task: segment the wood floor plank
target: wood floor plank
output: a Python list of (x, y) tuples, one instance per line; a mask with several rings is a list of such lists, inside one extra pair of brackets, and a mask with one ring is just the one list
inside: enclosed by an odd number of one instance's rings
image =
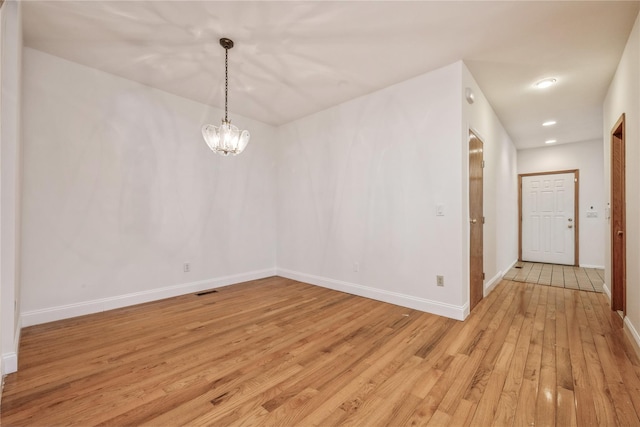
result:
[(582, 298), (583, 293), (576, 293), (573, 297), (576, 303), (578, 318), (581, 325), (579, 329), (581, 339), (588, 373), (591, 386), (591, 392), (593, 399), (597, 418), (601, 425), (620, 425), (617, 418), (613, 402), (611, 398), (611, 391), (608, 385), (605, 377), (604, 368), (597, 352), (593, 336), (594, 335), (588, 324), (587, 318), (591, 315), (589, 308), (584, 306)]
[(556, 368), (556, 426), (575, 426), (577, 422), (574, 389), (574, 382), (572, 372), (568, 333), (564, 299), (564, 292), (559, 290), (556, 294), (556, 329), (555, 333), (556, 337), (555, 344)]
[(531, 288), (526, 286), (520, 288), (515, 297), (510, 303), (510, 308), (500, 326), (492, 335), (489, 347), (486, 352), (467, 392), (463, 398), (477, 405), (471, 422), (477, 425), (489, 425), (493, 421), (516, 347), (517, 340), (525, 318)]
[(552, 302), (546, 305), (546, 313), (544, 329), (540, 373), (536, 403), (536, 425), (547, 426), (554, 426), (556, 421), (557, 388), (556, 377), (557, 368), (556, 363), (556, 305), (552, 303), (556, 301), (556, 294), (563, 291), (557, 288), (549, 288), (548, 299)]
[[(309, 425), (461, 425), (640, 425), (640, 361), (622, 329), (620, 317), (611, 314), (606, 297), (600, 294), (502, 280), (463, 322), (275, 277), (221, 288), (205, 296), (188, 295), (24, 329), (20, 349), (20, 371), (7, 377), (1, 404), (0, 423), (13, 426), (48, 425)], [(545, 275), (545, 267), (528, 266), (527, 276)], [(585, 279), (577, 272), (575, 282)]]
[[(623, 372), (627, 371), (625, 361), (615, 357), (615, 351), (621, 352), (625, 351), (610, 345), (611, 341), (607, 341), (606, 334), (612, 332), (609, 324), (598, 315), (600, 311), (598, 306), (591, 303), (595, 300), (587, 292), (580, 295), (586, 313), (598, 358), (604, 374), (607, 396), (615, 408), (616, 417), (620, 425), (640, 425), (640, 420), (637, 415), (635, 407), (640, 403), (640, 383), (635, 375), (625, 377)], [(611, 399), (612, 394), (620, 397), (616, 399)]]
[(547, 301), (547, 297), (550, 288), (544, 287), (541, 289), (530, 335), (530, 342), (524, 372), (514, 419), (514, 425), (527, 425), (535, 421), (536, 416), (535, 405), (530, 404), (536, 401), (541, 361)]
[(598, 425), (598, 420), (594, 406), (594, 398), (592, 394), (592, 387), (587, 369), (587, 364), (580, 331), (581, 326), (579, 312), (580, 308), (576, 304), (577, 293), (574, 291), (564, 290), (564, 302), (566, 317), (567, 334), (569, 341), (569, 355), (571, 363), (573, 382), (573, 389), (577, 408), (576, 415), (578, 425)]
[(535, 314), (538, 304), (538, 299), (541, 288), (540, 286), (529, 285), (527, 290), (528, 300), (526, 311), (519, 331), (514, 354), (503, 389), (501, 392), (494, 419), (494, 425), (513, 425), (513, 422), (518, 401), (519, 392), (522, 384), (525, 367), (528, 353)]
[[(520, 306), (519, 302), (514, 303), (512, 299), (508, 297), (504, 299), (497, 299), (503, 303), (492, 305), (483, 318), (472, 329), (483, 333), (477, 333), (475, 338), (471, 341), (469, 346), (461, 346), (458, 351), (463, 354), (468, 355), (472, 354), (472, 350), (477, 348), (488, 349), (488, 351), (479, 354), (476, 350), (474, 357), (464, 363), (463, 372), (459, 369), (452, 370), (452, 374), (458, 374), (458, 378), (469, 377), (469, 380), (455, 381), (456, 377), (452, 376), (450, 380), (443, 377), (438, 390), (446, 389), (446, 396), (439, 393), (432, 393), (431, 398), (424, 403), (420, 413), (423, 417), (429, 414), (428, 409), (434, 410), (439, 399), (438, 395), (443, 397), (439, 405), (440, 411), (452, 414), (458, 405), (462, 396), (476, 394), (476, 401), (472, 403), (475, 408), (479, 399), (477, 395), (481, 393), (485, 386), (487, 374), (491, 371), (487, 366), (479, 366), (483, 361), (479, 356), (484, 353), (482, 357), (488, 360), (494, 360), (502, 337), (507, 333), (509, 324), (500, 320), (505, 316), (510, 320), (513, 316), (506, 313), (512, 313)], [(518, 290), (520, 295), (524, 288), (520, 286)], [(501, 332), (497, 331), (502, 323)], [(466, 384), (466, 393), (461, 394), (465, 389)], [(475, 371), (472, 377), (468, 376)], [(451, 385), (451, 380), (456, 382)], [(416, 422), (415, 418), (412, 422)]]
[(578, 426), (576, 417), (575, 400), (574, 394), (572, 390), (568, 390), (558, 386), (557, 399), (557, 412), (556, 425), (560, 427), (574, 427)]

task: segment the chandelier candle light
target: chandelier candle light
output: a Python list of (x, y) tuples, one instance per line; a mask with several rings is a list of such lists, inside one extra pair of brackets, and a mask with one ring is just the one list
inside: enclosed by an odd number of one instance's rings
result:
[(223, 156), (233, 155), (237, 155), (243, 152), (249, 141), (250, 135), (247, 130), (240, 130), (228, 120), (228, 52), (234, 45), (233, 41), (227, 38), (221, 38), (219, 41), (221, 46), (225, 49), (225, 115), (221, 125), (218, 127), (208, 124), (203, 126), (202, 131), (205, 141), (211, 150)]

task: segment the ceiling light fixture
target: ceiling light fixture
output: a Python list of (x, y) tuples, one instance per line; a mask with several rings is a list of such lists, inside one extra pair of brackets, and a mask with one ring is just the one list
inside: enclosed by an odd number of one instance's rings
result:
[(553, 78), (546, 78), (535, 83), (535, 87), (539, 89), (542, 89), (547, 88), (551, 86), (557, 82), (557, 79)]
[(549, 126), (555, 125), (557, 122), (554, 120), (551, 120), (547, 121), (543, 123), (542, 122), (542, 126), (548, 127)]
[(203, 126), (202, 133), (205, 141), (211, 150), (221, 155), (226, 156), (230, 154), (237, 155), (243, 152), (249, 141), (250, 135), (247, 130), (240, 130), (228, 120), (228, 50), (234, 47), (234, 42), (226, 37), (219, 40), (221, 46), (225, 49), (225, 115), (221, 125), (218, 127), (208, 124)]
[(546, 139), (545, 144), (552, 144), (557, 142), (557, 140), (555, 139), (550, 139), (548, 140), (547, 141)]

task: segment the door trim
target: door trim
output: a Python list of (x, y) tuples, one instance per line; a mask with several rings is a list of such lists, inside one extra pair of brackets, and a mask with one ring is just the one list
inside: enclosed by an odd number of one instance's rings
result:
[[(474, 130), (469, 129), (468, 134), (467, 152), (468, 160), (468, 192), (469, 210), (468, 208), (469, 222), (468, 234), (469, 242), (469, 309), (470, 311), (484, 298), (484, 287), (485, 283), (484, 272), (484, 229), (484, 157), (484, 142)], [(479, 172), (479, 179), (480, 183), (479, 194), (472, 192), (472, 184), (474, 180), (473, 173)], [(472, 151), (472, 140), (476, 140), (479, 147)], [(472, 163), (472, 156), (479, 156), (480, 163)], [(477, 218), (471, 219), (473, 214), (477, 214)], [(477, 207), (480, 212), (475, 212)], [(475, 168), (479, 166), (479, 171)]]
[[(611, 249), (611, 306), (612, 310), (621, 310), (626, 317), (626, 206), (626, 146), (625, 114), (623, 113), (613, 127), (610, 134), (611, 150), (611, 169), (610, 173), (611, 189), (611, 211), (610, 215)], [(614, 203), (614, 188), (615, 180), (613, 179), (614, 159), (614, 138), (620, 139), (621, 171), (622, 177), (620, 186), (621, 206), (620, 213), (623, 233), (620, 258), (622, 263), (622, 275), (620, 283), (616, 284), (613, 271), (615, 239), (616, 233), (614, 219), (614, 210), (616, 205)]]
[(518, 261), (522, 263), (522, 177), (537, 176), (572, 173), (574, 174), (574, 224), (575, 229), (574, 246), (574, 266), (579, 266), (579, 169), (566, 170), (518, 174)]

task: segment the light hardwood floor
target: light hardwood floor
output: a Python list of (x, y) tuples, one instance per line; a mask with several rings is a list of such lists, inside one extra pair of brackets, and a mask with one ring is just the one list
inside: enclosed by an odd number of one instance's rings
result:
[(623, 333), (620, 317), (609, 310), (604, 294), (505, 281), (477, 306), (465, 323), (276, 277), (222, 288), (218, 292), (200, 296), (190, 295), (24, 329), (20, 351), (20, 372), (8, 376), (2, 402), (1, 425), (276, 425), (293, 426), (322, 425), (392, 426), (411, 425), (487, 425), (627, 426), (640, 425), (640, 361)]

